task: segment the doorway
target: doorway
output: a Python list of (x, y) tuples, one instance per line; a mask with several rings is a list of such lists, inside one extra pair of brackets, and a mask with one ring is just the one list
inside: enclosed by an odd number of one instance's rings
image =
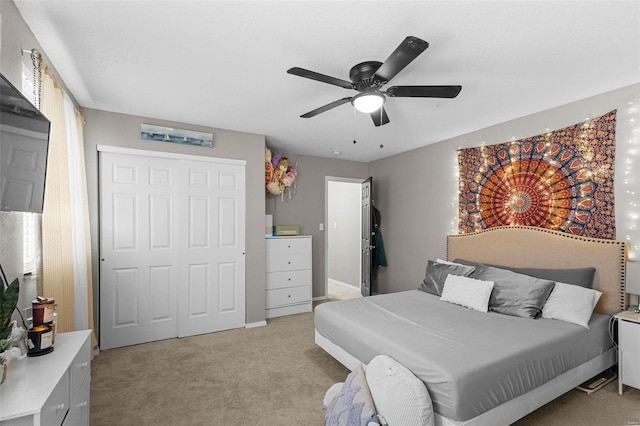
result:
[(325, 275), (327, 279), (325, 285), (325, 294), (328, 300), (341, 300), (361, 297), (360, 291), (361, 277), (361, 190), (362, 180), (331, 177), (326, 177), (326, 208), (325, 215), (326, 231)]

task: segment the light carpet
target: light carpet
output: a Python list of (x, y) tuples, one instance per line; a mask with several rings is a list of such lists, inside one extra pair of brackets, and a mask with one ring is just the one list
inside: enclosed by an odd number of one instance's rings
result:
[(328, 278), (328, 297), (329, 301), (354, 299), (362, 297), (359, 288), (349, 285)]
[[(333, 383), (344, 380), (349, 371), (314, 344), (313, 314), (307, 313), (272, 319), (265, 327), (233, 330), (179, 339), (172, 339), (105, 351), (95, 358), (92, 365), (91, 398), (91, 425), (284, 425), (324, 425), (322, 401), (325, 392)], [(617, 382), (613, 382), (601, 390), (590, 395), (574, 390), (548, 404), (516, 423), (519, 426), (546, 425), (640, 425), (640, 391), (627, 387), (622, 397), (617, 394)]]

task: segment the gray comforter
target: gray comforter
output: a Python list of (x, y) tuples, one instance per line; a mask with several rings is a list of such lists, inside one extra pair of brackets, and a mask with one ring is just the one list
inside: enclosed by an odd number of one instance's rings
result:
[(463, 421), (477, 416), (511, 399), (529, 391), (557, 376), (605, 352), (612, 346), (608, 334), (608, 316), (593, 314), (589, 330), (577, 325), (556, 320), (542, 319), (532, 320), (490, 312), (484, 313), (440, 301), (438, 297), (417, 290), (321, 304), (316, 308), (315, 317), (316, 330), (323, 336), (366, 364), (377, 354), (386, 354), (403, 364), (425, 383), (432, 399), (435, 411), (448, 418)]

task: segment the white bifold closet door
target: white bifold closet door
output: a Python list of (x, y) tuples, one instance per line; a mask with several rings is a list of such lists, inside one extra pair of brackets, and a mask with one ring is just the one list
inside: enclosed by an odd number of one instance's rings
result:
[(245, 166), (233, 161), (207, 161), (165, 158), (109, 152), (100, 152), (100, 236), (100, 347), (106, 349), (174, 337), (182, 337), (245, 326)]

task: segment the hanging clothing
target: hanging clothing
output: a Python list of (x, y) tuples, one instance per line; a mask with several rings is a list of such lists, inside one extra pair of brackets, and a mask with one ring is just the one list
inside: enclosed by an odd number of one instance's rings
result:
[(380, 212), (372, 203), (371, 207), (372, 211), (372, 227), (373, 239), (374, 247), (372, 251), (372, 256), (371, 260), (372, 264), (372, 268), (376, 268), (380, 266), (386, 267), (387, 263), (385, 251), (381, 231), (380, 232), (381, 216)]

